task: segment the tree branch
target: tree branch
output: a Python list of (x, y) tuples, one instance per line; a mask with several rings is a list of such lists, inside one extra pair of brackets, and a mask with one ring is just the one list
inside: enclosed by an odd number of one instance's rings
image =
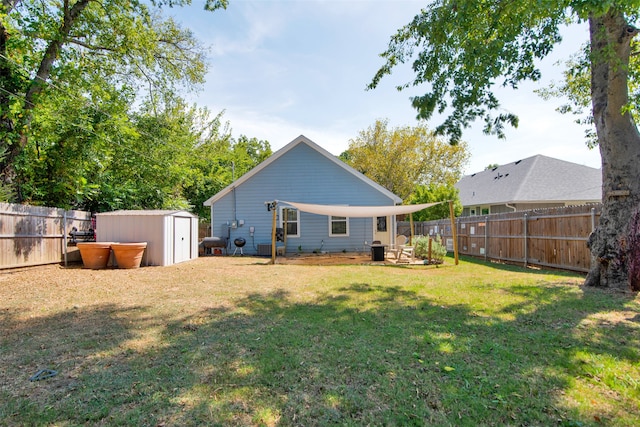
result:
[(74, 38), (71, 38), (67, 40), (69, 43), (79, 45), (79, 46), (87, 48), (87, 49), (96, 51), (101, 50), (111, 52), (115, 52), (116, 50), (112, 48), (104, 46), (97, 46), (86, 43), (78, 39)]
[(28, 105), (33, 105), (33, 100), (43, 89), (44, 82), (49, 78), (53, 64), (58, 57), (60, 51), (65, 42), (68, 42), (67, 38), (71, 30), (77, 19), (82, 12), (92, 0), (80, 0), (69, 9), (69, 5), (68, 0), (65, 0), (63, 23), (59, 30), (57, 37), (50, 42), (46, 49), (35, 78), (32, 81), (29, 89), (24, 99), (31, 104), (25, 104), (25, 112), (33, 109)]

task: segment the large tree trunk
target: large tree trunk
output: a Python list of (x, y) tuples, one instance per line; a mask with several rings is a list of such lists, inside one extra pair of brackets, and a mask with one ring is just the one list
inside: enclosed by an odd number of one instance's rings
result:
[(603, 207), (600, 222), (588, 242), (592, 255), (592, 266), (586, 281), (586, 285), (606, 287), (624, 291), (640, 291), (640, 135), (630, 114), (623, 109), (628, 102), (628, 68), (630, 53), (630, 41), (639, 31), (627, 23), (623, 15), (614, 10), (605, 15), (589, 18), (590, 27), (592, 71), (591, 85), (594, 117), (602, 160), (603, 193)]
[[(8, 156), (15, 138), (15, 124), (12, 119), (10, 113), (11, 97), (21, 93), (19, 81), (14, 74), (13, 68), (8, 59), (9, 55), (8, 49), (9, 31), (0, 19), (0, 180), (5, 182), (9, 180), (5, 161)], [(0, 13), (5, 15), (11, 12), (15, 3), (7, 0), (3, 0), (0, 6)]]

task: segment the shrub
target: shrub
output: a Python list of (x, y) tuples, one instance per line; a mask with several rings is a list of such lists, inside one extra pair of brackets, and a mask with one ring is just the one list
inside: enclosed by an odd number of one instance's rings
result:
[[(447, 252), (446, 247), (440, 243), (436, 239), (432, 239), (429, 237), (421, 237), (416, 240), (414, 248), (414, 252), (415, 256), (422, 259), (427, 260), (429, 264), (439, 264), (443, 263), (445, 257)], [(429, 261), (429, 240), (432, 240), (431, 247), (431, 258)]]

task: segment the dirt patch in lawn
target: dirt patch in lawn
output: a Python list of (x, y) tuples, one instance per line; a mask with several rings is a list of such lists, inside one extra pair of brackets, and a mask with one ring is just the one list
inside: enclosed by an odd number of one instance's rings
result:
[(347, 253), (337, 253), (333, 254), (302, 254), (276, 258), (276, 263), (288, 265), (292, 264), (297, 265), (346, 265), (350, 264), (359, 265), (368, 264), (377, 265), (392, 264), (392, 262), (387, 260), (383, 261), (372, 261), (372, 258), (370, 254)]

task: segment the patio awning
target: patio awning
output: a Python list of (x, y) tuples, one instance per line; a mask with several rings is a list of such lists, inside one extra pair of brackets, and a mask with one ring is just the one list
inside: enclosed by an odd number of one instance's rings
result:
[(388, 216), (412, 213), (443, 203), (447, 201), (422, 204), (389, 206), (356, 206), (334, 205), (310, 204), (278, 200), (277, 204), (285, 204), (301, 211), (320, 215), (333, 216), (348, 217), (352, 218), (357, 217), (369, 217)]

